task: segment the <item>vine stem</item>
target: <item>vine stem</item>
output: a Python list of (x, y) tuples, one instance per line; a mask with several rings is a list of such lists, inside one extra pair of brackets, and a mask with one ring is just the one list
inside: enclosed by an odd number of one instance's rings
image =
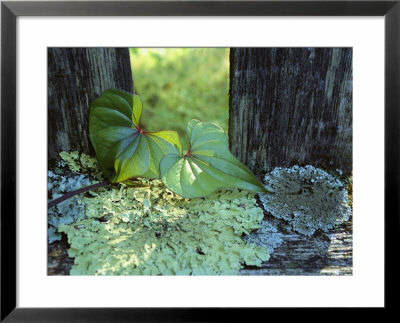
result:
[(49, 209), (58, 204), (78, 194), (91, 190), (106, 186), (111, 183), (107, 180), (102, 181), (102, 182), (88, 186), (69, 192), (60, 197), (48, 202), (48, 209)]

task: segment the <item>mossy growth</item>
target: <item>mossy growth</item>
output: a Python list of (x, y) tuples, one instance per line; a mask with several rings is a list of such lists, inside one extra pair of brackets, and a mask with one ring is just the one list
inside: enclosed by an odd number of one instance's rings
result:
[(81, 218), (73, 223), (59, 225), (58, 230), (67, 234), (70, 245), (69, 256), (75, 258), (70, 275), (238, 275), (244, 265), (258, 266), (269, 259), (268, 248), (243, 241), (242, 236), (259, 228), (263, 215), (263, 210), (256, 205), (254, 194), (237, 190), (221, 190), (205, 198), (185, 199), (167, 190), (160, 180), (149, 180), (139, 179), (132, 188), (122, 183), (102, 188), (80, 198), (85, 207), (85, 218)]
[(271, 172), (265, 175), (266, 188), (274, 194), (260, 195), (260, 198), (266, 210), (276, 217), (288, 221), (294, 230), (305, 235), (311, 235), (317, 230), (326, 231), (348, 220), (352, 211), (350, 204), (346, 187), (339, 179), (323, 170), (312, 166), (298, 167), (300, 166), (294, 166), (290, 168), (276, 168)]

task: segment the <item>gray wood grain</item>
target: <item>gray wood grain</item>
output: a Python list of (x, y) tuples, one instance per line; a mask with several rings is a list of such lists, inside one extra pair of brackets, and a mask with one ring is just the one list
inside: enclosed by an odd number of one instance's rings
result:
[(88, 154), (95, 155), (89, 139), (88, 119), (90, 103), (105, 90), (112, 88), (133, 92), (133, 83), (128, 48), (48, 48), (48, 152), (49, 158), (58, 158), (59, 152), (76, 150)]
[[(351, 220), (335, 227), (327, 232), (317, 232), (311, 237), (300, 234), (292, 230), (291, 226), (283, 220), (277, 219), (270, 215), (266, 215), (264, 220), (274, 224), (278, 228), (277, 232), (283, 242), (272, 252), (269, 260), (263, 263), (261, 267), (247, 267), (240, 271), (242, 275), (292, 275), (303, 276), (336, 275), (345, 276), (352, 275), (353, 261), (352, 222)], [(262, 234), (262, 232), (254, 233), (257, 234)]]
[(352, 171), (352, 48), (232, 48), (230, 54), (230, 101), (229, 132), (230, 150), (255, 173), (260, 174), (278, 166), (285, 167), (310, 164), (326, 168), (339, 168), (346, 174)]

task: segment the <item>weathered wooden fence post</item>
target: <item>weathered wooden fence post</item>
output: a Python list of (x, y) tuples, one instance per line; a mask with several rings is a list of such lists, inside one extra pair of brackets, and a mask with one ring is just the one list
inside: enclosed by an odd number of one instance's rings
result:
[(230, 54), (230, 97), (229, 138), (231, 151), (254, 172), (259, 174), (278, 166), (285, 167), (310, 164), (330, 168), (339, 168), (345, 173), (352, 172), (352, 48), (232, 48)]
[(48, 48), (48, 159), (58, 158), (59, 152), (76, 150), (89, 154), (94, 154), (89, 138), (88, 127), (89, 104), (106, 89), (114, 88), (133, 92), (133, 83), (128, 48)]

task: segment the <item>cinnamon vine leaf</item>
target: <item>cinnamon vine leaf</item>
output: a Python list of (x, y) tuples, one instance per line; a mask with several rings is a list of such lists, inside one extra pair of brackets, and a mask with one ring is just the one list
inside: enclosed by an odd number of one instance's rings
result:
[(197, 120), (191, 120), (188, 124), (186, 130), (190, 145), (189, 151), (184, 155), (173, 153), (166, 156), (161, 160), (160, 167), (161, 178), (164, 184), (172, 191), (186, 198), (202, 197), (210, 194), (220, 188), (239, 188), (254, 192), (267, 193), (264, 187), (246, 166), (234, 157), (229, 150), (227, 137), (222, 129), (216, 125), (209, 123), (204, 123)]
[(177, 132), (173, 131), (146, 132), (141, 129), (140, 124), (140, 119), (143, 107), (140, 97), (120, 90), (111, 89), (104, 92), (100, 97), (93, 101), (90, 107), (89, 126), (89, 131), (90, 139), (96, 152), (98, 163), (105, 176), (112, 182), (119, 182), (137, 176), (151, 178), (159, 178), (159, 165), (160, 161), (165, 155), (173, 153), (178, 154), (183, 150)]

